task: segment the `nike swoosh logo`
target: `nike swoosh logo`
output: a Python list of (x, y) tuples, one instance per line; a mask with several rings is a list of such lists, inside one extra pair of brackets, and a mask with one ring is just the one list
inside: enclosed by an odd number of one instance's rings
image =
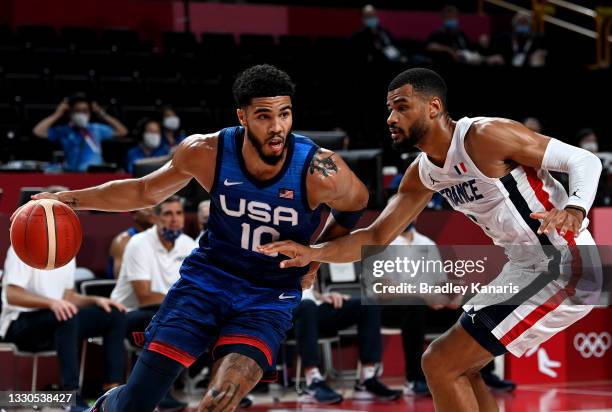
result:
[(243, 183), (244, 182), (232, 182), (227, 179), (224, 180), (224, 185), (226, 186), (230, 186), (239, 185)]
[(296, 296), (286, 295), (283, 293), (277, 297), (281, 300), (290, 299), (294, 299), (295, 297)]

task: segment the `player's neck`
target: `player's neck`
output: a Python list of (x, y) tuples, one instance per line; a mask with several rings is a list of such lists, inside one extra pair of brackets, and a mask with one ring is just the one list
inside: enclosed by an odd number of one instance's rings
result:
[(434, 122), (424, 139), (417, 147), (427, 154), (428, 158), (435, 164), (441, 167), (444, 165), (451, 143), (456, 124), (448, 115), (443, 115), (438, 121)]
[(247, 170), (256, 179), (264, 181), (274, 177), (278, 173), (281, 171), (286, 160), (287, 148), (285, 147), (282, 158), (276, 165), (269, 165), (262, 160), (257, 150), (245, 136), (242, 146), (242, 157)]

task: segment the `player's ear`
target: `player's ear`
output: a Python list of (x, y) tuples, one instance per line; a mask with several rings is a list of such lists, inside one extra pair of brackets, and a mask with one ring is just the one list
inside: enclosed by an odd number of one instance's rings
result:
[(440, 99), (436, 97), (432, 97), (434, 98), (430, 99), (429, 106), (429, 115), (431, 119), (435, 118), (439, 116), (443, 113), (443, 108), (442, 103)]
[(247, 122), (246, 121), (246, 110), (242, 108), (239, 108), (236, 110), (238, 119), (240, 123), (243, 127), (246, 127)]

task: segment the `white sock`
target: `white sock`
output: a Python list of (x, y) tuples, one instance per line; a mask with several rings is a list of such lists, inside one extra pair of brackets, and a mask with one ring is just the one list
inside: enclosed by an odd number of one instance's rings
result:
[(361, 382), (374, 377), (376, 376), (376, 366), (372, 365), (373, 366), (363, 366), (361, 370)]
[(312, 381), (315, 379), (323, 381), (323, 378), (318, 368), (314, 368), (305, 373), (306, 383), (307, 386), (311, 385)]

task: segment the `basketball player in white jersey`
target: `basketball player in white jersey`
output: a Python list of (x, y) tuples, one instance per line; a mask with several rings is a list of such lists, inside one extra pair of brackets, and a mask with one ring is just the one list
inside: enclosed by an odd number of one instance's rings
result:
[[(563, 249), (566, 245), (593, 245), (594, 241), (586, 229), (588, 222), (586, 217), (594, 199), (601, 169), (600, 159), (586, 151), (531, 131), (516, 121), (498, 118), (464, 118), (454, 122), (446, 112), (446, 86), (442, 78), (431, 70), (417, 68), (407, 70), (396, 77), (388, 88), (387, 102), (390, 114), (387, 121), (395, 147), (405, 149), (415, 146), (423, 152), (407, 170), (396, 195), (371, 226), (329, 242), (308, 247), (288, 241), (261, 246), (260, 251), (267, 254), (279, 252), (290, 258), (281, 263), (281, 267), (303, 266), (311, 262), (346, 262), (359, 260), (362, 245), (388, 245), (427, 205), (434, 191), (441, 193), (455, 209), (467, 215), (487, 233), (497, 245), (504, 246), (509, 260), (501, 274), (517, 277), (528, 274), (527, 267), (543, 266), (545, 272), (550, 255), (525, 261), (523, 254), (514, 252), (528, 249), (510, 247), (516, 245), (546, 246)], [(593, 306), (569, 304), (576, 284), (571, 280), (563, 284), (552, 282), (524, 304), (514, 306), (466, 304), (461, 320), (431, 345), (422, 357), (423, 368), (438, 411), (496, 411), (498, 406), (477, 372), (495, 357), (507, 352), (520, 356), (586, 315)], [(569, 196), (547, 171), (561, 171), (569, 174)]]

